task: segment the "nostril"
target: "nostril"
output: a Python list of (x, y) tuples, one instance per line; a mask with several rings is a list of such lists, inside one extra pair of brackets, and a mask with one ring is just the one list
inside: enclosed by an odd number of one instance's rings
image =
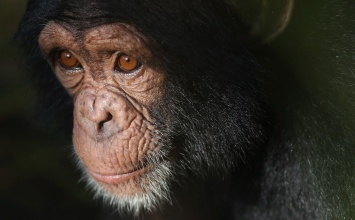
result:
[(98, 124), (97, 131), (98, 133), (102, 132), (103, 128), (105, 123), (111, 120), (112, 120), (113, 117), (111, 113), (108, 113), (106, 118), (100, 122)]

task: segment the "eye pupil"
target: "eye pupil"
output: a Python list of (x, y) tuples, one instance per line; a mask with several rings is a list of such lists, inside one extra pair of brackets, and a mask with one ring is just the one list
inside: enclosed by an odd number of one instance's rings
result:
[(134, 58), (126, 54), (123, 54), (119, 55), (117, 63), (118, 66), (117, 66), (120, 71), (127, 72), (131, 72), (139, 68), (139, 61)]
[(64, 67), (68, 69), (72, 69), (80, 67), (80, 64), (77, 58), (68, 50), (64, 50), (60, 52), (58, 57), (59, 61), (60, 64)]

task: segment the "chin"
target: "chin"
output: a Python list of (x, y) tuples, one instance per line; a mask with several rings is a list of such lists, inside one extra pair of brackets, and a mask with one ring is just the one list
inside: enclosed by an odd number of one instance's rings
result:
[(171, 203), (171, 198), (170, 189), (171, 181), (174, 179), (172, 162), (165, 160), (167, 161), (156, 162), (156, 164), (151, 164), (130, 173), (115, 175), (103, 175), (91, 172), (85, 167), (79, 158), (77, 162), (83, 174), (81, 180), (85, 182), (90, 190), (94, 193), (95, 198), (104, 200), (105, 203), (110, 205), (121, 213), (129, 213), (137, 216), (143, 212), (151, 212), (155, 210), (164, 203)]

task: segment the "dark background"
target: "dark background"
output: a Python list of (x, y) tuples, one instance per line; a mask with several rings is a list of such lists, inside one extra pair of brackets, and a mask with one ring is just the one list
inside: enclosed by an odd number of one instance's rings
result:
[(49, 125), (44, 125), (35, 121), (34, 114), (35, 93), (31, 85), (29, 77), (26, 72), (26, 67), (18, 52), (17, 46), (13, 39), (19, 22), (25, 10), (26, 0), (0, 0), (0, 109), (0, 220), (17, 219), (105, 219), (111, 211), (104, 209), (100, 201), (94, 201), (91, 194), (85, 190), (85, 185), (79, 182), (80, 174), (76, 169), (71, 154), (71, 146), (51, 132), (47, 132)]

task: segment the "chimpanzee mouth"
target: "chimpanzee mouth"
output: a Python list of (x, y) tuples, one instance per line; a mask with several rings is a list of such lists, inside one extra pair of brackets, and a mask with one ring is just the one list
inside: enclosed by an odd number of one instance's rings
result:
[(97, 181), (105, 184), (116, 185), (114, 184), (119, 184), (134, 178), (147, 172), (152, 169), (153, 165), (149, 165), (126, 173), (118, 174), (102, 174), (97, 172), (89, 171), (90, 175)]

